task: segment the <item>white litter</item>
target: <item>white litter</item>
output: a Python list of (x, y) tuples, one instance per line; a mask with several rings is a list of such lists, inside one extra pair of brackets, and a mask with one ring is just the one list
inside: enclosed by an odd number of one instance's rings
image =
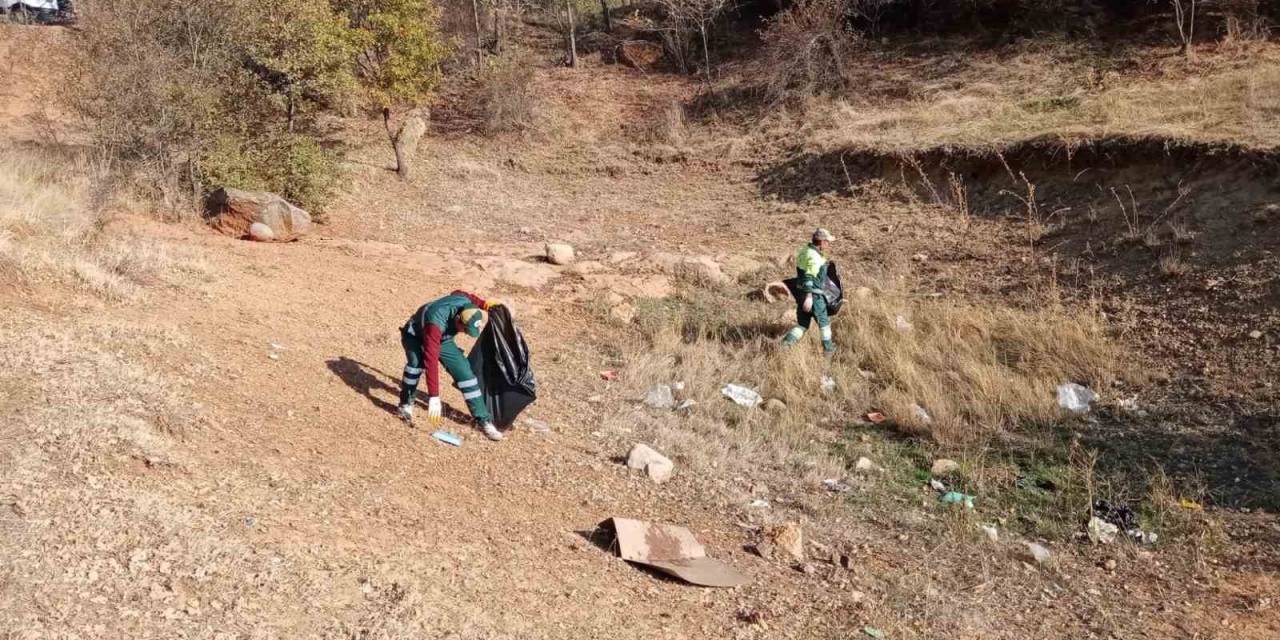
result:
[(908, 332), (913, 329), (913, 325), (907, 318), (902, 315), (897, 315), (895, 319), (895, 326), (898, 331), (903, 332)]
[(688, 410), (697, 405), (697, 402), (691, 399), (686, 399), (674, 408), (678, 411), (684, 411)]
[(944, 493), (947, 491), (947, 487), (943, 483), (936, 479), (931, 479), (929, 483), (931, 488), (936, 491), (940, 493)]
[(1036, 562), (1040, 564), (1044, 564), (1048, 562), (1052, 559), (1052, 554), (1048, 549), (1036, 543), (1026, 542), (1025, 544), (1029, 553)]
[(820, 387), (823, 392), (829, 392), (834, 391), (836, 385), (835, 381), (831, 376), (823, 375), (820, 380)]
[(867, 457), (861, 457), (856, 461), (855, 470), (860, 471), (873, 471), (876, 467), (874, 463)]
[(932, 419), (930, 415), (926, 412), (924, 408), (917, 404), (913, 404), (911, 408), (915, 418), (926, 424), (931, 423)]
[(1074, 383), (1062, 383), (1057, 388), (1057, 400), (1060, 407), (1069, 411), (1077, 413), (1084, 413), (1089, 411), (1091, 403), (1098, 399), (1098, 395), (1087, 387)]
[(980, 526), (989, 541), (994, 543), (999, 541), (999, 535), (997, 527), (994, 525), (987, 525), (985, 524)]
[(1115, 525), (1095, 516), (1088, 522), (1088, 534), (1090, 541), (1096, 544), (1111, 544), (1119, 532), (1119, 528)]
[(748, 507), (755, 509), (766, 509), (770, 508), (770, 503), (766, 500), (761, 499), (757, 499), (749, 503)]
[(823, 479), (823, 485), (828, 491), (837, 492), (847, 492), (851, 490), (851, 488), (848, 484), (835, 479)]
[(763, 401), (762, 396), (754, 390), (741, 386), (733, 384), (726, 384), (722, 389), (722, 394), (741, 406), (752, 408), (759, 406)]
[(676, 383), (672, 384), (660, 384), (655, 386), (648, 391), (642, 401), (648, 406), (659, 409), (673, 409), (676, 405), (675, 391), (683, 389), (683, 383)]
[(533, 432), (540, 433), (547, 433), (551, 430), (550, 425), (545, 422), (531, 418), (526, 418), (524, 422)]

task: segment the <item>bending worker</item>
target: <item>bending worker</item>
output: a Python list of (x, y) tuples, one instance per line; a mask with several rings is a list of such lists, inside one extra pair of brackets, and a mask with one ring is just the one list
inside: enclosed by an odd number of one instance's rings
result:
[(797, 306), (797, 324), (784, 337), (783, 344), (788, 346), (797, 343), (807, 330), (813, 320), (816, 320), (820, 331), (824, 353), (829, 355), (835, 352), (830, 319), (827, 310), (827, 301), (823, 292), (823, 284), (826, 280), (828, 264), (827, 251), (835, 238), (828, 230), (819, 227), (813, 234), (811, 242), (799, 251), (796, 261), (797, 267), (797, 291), (805, 296), (799, 299)]
[(479, 337), (483, 318), (482, 312), (499, 305), (488, 303), (474, 294), (462, 291), (455, 291), (450, 294), (420, 307), (401, 329), (401, 340), (406, 356), (398, 412), (400, 418), (412, 424), (414, 402), (420, 377), (425, 373), (427, 380), (428, 406), (428, 420), (432, 426), (440, 425), (442, 417), (442, 407), (439, 395), (439, 362), (443, 363), (457, 389), (461, 392), (471, 414), (489, 439), (500, 442), (504, 436), (493, 423), (477, 379), (466, 357), (453, 339), (458, 332), (463, 332), (472, 337)]

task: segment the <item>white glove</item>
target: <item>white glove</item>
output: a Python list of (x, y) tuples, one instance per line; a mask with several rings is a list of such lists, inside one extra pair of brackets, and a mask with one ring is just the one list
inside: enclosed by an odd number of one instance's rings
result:
[(808, 294), (805, 299), (802, 306), (803, 310), (807, 313), (811, 312), (813, 307), (813, 294)]
[(440, 398), (437, 396), (431, 396), (428, 401), (428, 422), (433, 426), (439, 426), (442, 421), (442, 404)]

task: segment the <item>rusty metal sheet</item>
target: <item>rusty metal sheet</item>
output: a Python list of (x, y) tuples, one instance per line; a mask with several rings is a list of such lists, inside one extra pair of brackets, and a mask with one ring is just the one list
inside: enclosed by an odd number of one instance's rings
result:
[(687, 528), (671, 525), (621, 518), (613, 518), (602, 523), (601, 527), (613, 531), (615, 535), (615, 547), (619, 556), (625, 560), (652, 567), (693, 584), (714, 587), (733, 587), (746, 584), (749, 580), (745, 575), (723, 562), (707, 557), (705, 549)]

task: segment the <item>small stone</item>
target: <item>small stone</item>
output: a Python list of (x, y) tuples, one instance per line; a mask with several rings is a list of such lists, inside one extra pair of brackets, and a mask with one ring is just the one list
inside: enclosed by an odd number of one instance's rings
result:
[(1259, 339), (1263, 336), (1263, 332), (1259, 330), (1253, 330), (1248, 334), (1251, 339)]
[(1116, 570), (1117, 566), (1117, 561), (1113, 558), (1108, 558), (1103, 564), (1103, 568), (1107, 571), (1112, 572)]
[(960, 465), (954, 460), (942, 458), (934, 461), (931, 467), (931, 473), (935, 476), (946, 476), (959, 471)]
[(765, 404), (766, 411), (773, 413), (778, 413), (786, 410), (787, 406), (784, 402), (776, 398), (770, 398)]
[(911, 258), (914, 262), (921, 263), (928, 261), (928, 255), (924, 253), (915, 253)]
[(776, 549), (797, 562), (803, 562), (805, 558), (803, 532), (800, 526), (794, 523), (786, 523), (769, 529), (765, 533), (766, 540)]
[(674, 469), (674, 463), (669, 459), (647, 445), (637, 443), (628, 454), (627, 465), (630, 469), (645, 470), (647, 474), (655, 483), (660, 484), (669, 479)]
[(549, 262), (556, 265), (567, 265), (573, 262), (575, 258), (575, 251), (573, 247), (566, 243), (547, 243), (545, 246), (546, 257)]
[(876, 467), (874, 463), (867, 457), (860, 457), (855, 464), (855, 470), (863, 472), (868, 472), (874, 470)]

